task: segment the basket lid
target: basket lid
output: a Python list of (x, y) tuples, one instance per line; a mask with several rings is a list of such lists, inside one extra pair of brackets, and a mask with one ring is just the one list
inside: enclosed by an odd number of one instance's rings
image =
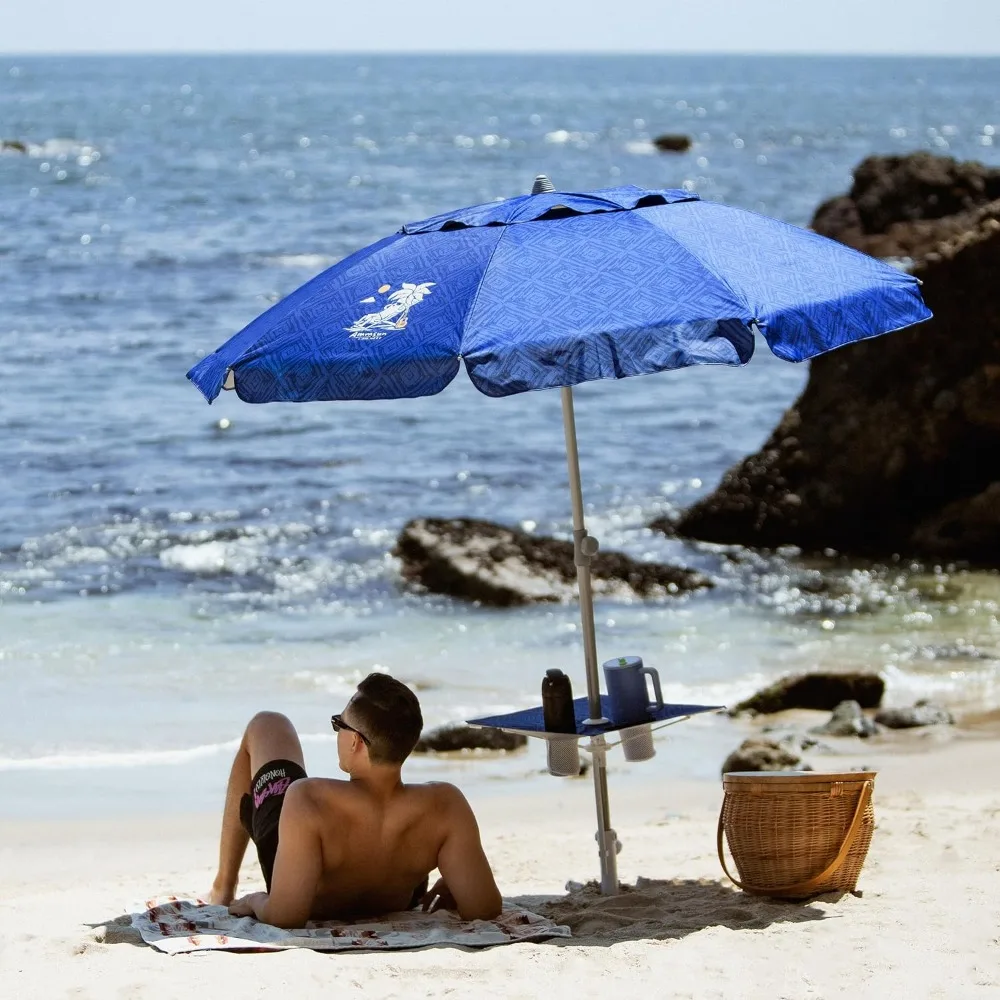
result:
[(785, 771), (741, 771), (727, 772), (723, 774), (723, 785), (736, 787), (749, 784), (759, 785), (763, 783), (776, 787), (780, 786), (812, 787), (818, 790), (832, 783), (849, 783), (871, 781), (875, 779), (877, 771), (823, 772), (787, 770)]

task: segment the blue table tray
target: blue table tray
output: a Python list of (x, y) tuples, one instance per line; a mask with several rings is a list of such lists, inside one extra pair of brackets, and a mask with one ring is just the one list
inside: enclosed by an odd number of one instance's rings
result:
[[(468, 720), (468, 724), (472, 725), (518, 731), (527, 735), (546, 737), (561, 735), (547, 732), (544, 727), (542, 706), (502, 715)], [(649, 712), (648, 723), (656, 723), (676, 721), (698, 714), (721, 711), (725, 706), (666, 704)], [(589, 715), (589, 703), (586, 697), (574, 699), (573, 705), (578, 736), (592, 736), (634, 727), (645, 723), (630, 723), (628, 727), (611, 723), (600, 725), (584, 725)], [(602, 714), (610, 718), (610, 699), (605, 695), (601, 695)]]

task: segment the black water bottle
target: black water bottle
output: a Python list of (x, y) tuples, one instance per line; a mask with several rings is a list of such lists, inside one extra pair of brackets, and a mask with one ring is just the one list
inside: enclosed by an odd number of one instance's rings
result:
[(569, 677), (561, 669), (553, 668), (546, 671), (541, 690), (544, 728), (547, 732), (568, 733), (576, 734), (576, 727), (571, 684)]

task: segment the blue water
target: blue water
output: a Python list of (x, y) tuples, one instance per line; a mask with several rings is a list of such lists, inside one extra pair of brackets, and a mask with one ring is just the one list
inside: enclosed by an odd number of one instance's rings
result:
[[(527, 190), (539, 171), (563, 187), (676, 186), (805, 225), (820, 201), (849, 187), (851, 169), (864, 155), (925, 149), (1000, 166), (1000, 60), (699, 57), (330, 57), (0, 58), (0, 137), (25, 141), (29, 153), (0, 153), (0, 712), (0, 813), (43, 811), (82, 782), (122, 809), (142, 807), (149, 769), (201, 804), (215, 789), (246, 715), (263, 705), (287, 710), (311, 738), (320, 770), (333, 762), (324, 722), (370, 668), (388, 669), (419, 687), (429, 723), (530, 704), (545, 666), (563, 665), (583, 687), (575, 607), (489, 612), (406, 590), (389, 551), (400, 526), (413, 515), (476, 515), (564, 536), (570, 526), (558, 393), (487, 400), (461, 377), (440, 397), (415, 401), (251, 407), (227, 396), (209, 409), (184, 376), (188, 368), (270, 304), (340, 257), (416, 218)], [(778, 362), (762, 346), (746, 370), (698, 369), (578, 389), (577, 415), (588, 516), (604, 546), (701, 567), (720, 583), (714, 592), (656, 604), (602, 602), (597, 610), (600, 653), (642, 653), (676, 700), (730, 701), (783, 670), (847, 663), (885, 670), (894, 700), (929, 693), (959, 705), (1000, 703), (998, 585), (994, 576), (831, 563), (840, 583), (826, 598), (801, 585), (817, 570), (791, 553), (731, 560), (715, 549), (653, 537), (645, 523), (704, 494), (730, 465), (760, 444), (804, 384), (806, 369)], [(664, 130), (692, 135), (695, 147), (679, 157), (656, 154), (649, 140)], [(538, 756), (481, 766), (497, 778), (537, 771)], [(691, 750), (673, 764), (706, 775), (719, 765)], [(686, 747), (733, 735), (703, 727)], [(458, 765), (419, 764), (420, 774)]]

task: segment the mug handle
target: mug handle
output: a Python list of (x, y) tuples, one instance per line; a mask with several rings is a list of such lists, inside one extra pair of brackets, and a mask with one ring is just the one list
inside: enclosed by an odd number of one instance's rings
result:
[(663, 702), (658, 673), (655, 668), (644, 666), (640, 672), (644, 675), (648, 675), (652, 680), (655, 696), (655, 703), (648, 704), (647, 708), (659, 708), (663, 707)]

